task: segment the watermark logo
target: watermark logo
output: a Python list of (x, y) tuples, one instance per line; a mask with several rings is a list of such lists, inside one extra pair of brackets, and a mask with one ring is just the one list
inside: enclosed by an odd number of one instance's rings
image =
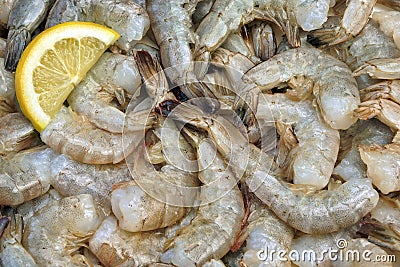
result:
[(329, 261), (334, 262), (393, 262), (397, 261), (395, 255), (381, 254), (377, 254), (368, 249), (350, 249), (351, 246), (346, 239), (338, 239), (336, 242), (336, 247), (333, 247), (317, 251), (310, 249), (293, 249), (289, 251), (285, 250), (275, 250), (267, 248), (267, 242), (265, 247), (257, 252), (258, 259), (263, 262), (290, 261), (295, 262), (315, 262), (317, 263)]

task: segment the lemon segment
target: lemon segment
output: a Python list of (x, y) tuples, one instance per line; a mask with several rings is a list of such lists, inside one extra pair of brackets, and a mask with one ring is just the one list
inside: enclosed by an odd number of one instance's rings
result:
[(105, 50), (119, 38), (119, 34), (113, 30), (104, 26), (88, 22), (67, 22), (55, 26), (44, 31), (37, 36), (25, 49), (17, 66), (15, 77), (16, 96), (22, 111), (26, 117), (30, 120), (36, 129), (40, 132), (44, 129), (59, 110), (68, 96), (74, 88), (83, 78), (89, 70), (98, 60)]

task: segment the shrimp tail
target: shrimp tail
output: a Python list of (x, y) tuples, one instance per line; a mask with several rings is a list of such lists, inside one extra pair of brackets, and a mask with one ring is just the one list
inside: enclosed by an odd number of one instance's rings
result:
[(22, 28), (14, 29), (10, 29), (8, 35), (6, 47), (5, 64), (5, 70), (13, 72), (15, 71), (20, 58), (24, 49), (31, 39), (31, 35), (27, 29), (24, 27)]

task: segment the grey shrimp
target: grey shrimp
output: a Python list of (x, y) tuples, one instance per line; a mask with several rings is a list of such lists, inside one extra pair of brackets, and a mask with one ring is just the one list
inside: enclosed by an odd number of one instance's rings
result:
[[(346, 64), (329, 55), (323, 53), (319, 50), (314, 48), (298, 48), (296, 49), (291, 49), (275, 56), (249, 70), (243, 77), (244, 82), (250, 87), (256, 86), (263, 91), (271, 89), (283, 82), (287, 82), (299, 76), (303, 76), (312, 80), (314, 84), (312, 91), (317, 102), (320, 111), (325, 121), (334, 129), (347, 129), (358, 119), (353, 115), (353, 111), (360, 102), (359, 94), (356, 81), (352, 76), (350, 70)], [(255, 90), (252, 87), (250, 91)]]
[(376, 0), (351, 0), (345, 3), (347, 6), (341, 20), (340, 25), (336, 25), (328, 28), (317, 29), (310, 32), (307, 36), (307, 41), (313, 45), (317, 46), (328, 45), (333, 45), (341, 43), (346, 41), (359, 34), (367, 23), (374, 7)]
[(126, 52), (130, 53), (136, 43), (143, 38), (150, 26), (150, 21), (146, 10), (132, 0), (56, 0), (56, 1), (46, 21), (46, 28), (68, 21), (88, 21), (102, 24), (111, 28), (118, 32), (121, 36), (115, 43), (119, 48)]
[[(186, 104), (182, 104), (175, 108), (174, 118), (194, 125), (208, 132), (215, 141), (218, 150), (234, 169), (236, 173), (244, 174), (243, 178), (253, 193), (262, 201), (281, 219), (294, 228), (307, 233), (327, 233), (351, 226), (357, 222), (377, 204), (378, 194), (373, 188), (370, 179), (358, 179), (352, 180), (331, 191), (324, 190), (316, 191), (314, 186), (288, 184), (278, 178), (283, 176), (270, 155), (263, 153), (259, 148), (249, 143), (239, 130), (230, 122), (220, 116), (212, 115), (206, 115), (197, 108)], [(230, 136), (225, 135), (228, 131)]]
[[(114, 185), (111, 197), (112, 210), (119, 221), (119, 225), (121, 229), (132, 232), (153, 230), (171, 225), (175, 223), (183, 217), (187, 212), (187, 208), (195, 205), (195, 201), (198, 197), (197, 178), (196, 174), (191, 166), (180, 165), (177, 159), (186, 160), (176, 156), (182, 152), (176, 149), (177, 142), (180, 148), (187, 151), (190, 156), (192, 149), (180, 134), (173, 121), (168, 119), (160, 126), (159, 131), (162, 131), (161, 127), (167, 128), (166, 136), (163, 139), (163, 133), (159, 134), (161, 141), (174, 140), (173, 145), (166, 143), (162, 143), (163, 147), (164, 156), (167, 160), (167, 164), (162, 167), (160, 171), (155, 170), (154, 166), (145, 161), (144, 155), (145, 151), (138, 151), (133, 159), (127, 158), (128, 164), (134, 165), (131, 168), (134, 181)], [(176, 136), (179, 140), (175, 140)], [(191, 159), (193, 161), (193, 155)]]
[(172, 263), (178, 266), (201, 266), (207, 261), (213, 259), (219, 259), (227, 253), (233, 244), (240, 230), (242, 220), (244, 216), (244, 206), (241, 193), (236, 183), (238, 179), (230, 169), (224, 165), (224, 161), (220, 154), (214, 154), (215, 150), (215, 144), (211, 141), (202, 137), (195, 137), (193, 141), (197, 148), (198, 162), (200, 171), (198, 175), (200, 180), (203, 184), (200, 197), (201, 202), (196, 216), (188, 226), (181, 229), (178, 236), (168, 242), (167, 249), (162, 256), (161, 260), (166, 263)]
[(132, 127), (137, 131), (124, 131), (124, 135), (121, 133), (113, 133), (97, 127), (90, 122), (83, 116), (74, 112), (71, 108), (63, 107), (61, 109), (41, 134), (42, 141), (58, 152), (65, 154), (77, 161), (90, 164), (99, 164), (118, 163), (124, 159), (124, 152), (128, 155), (133, 151), (141, 140), (142, 131), (149, 128), (153, 123), (155, 117), (150, 114), (147, 109), (141, 111), (137, 113), (133, 111), (126, 115), (125, 123), (127, 123), (126, 129), (130, 129), (129, 123), (132, 122)]
[(45, 194), (49, 190), (51, 177), (50, 170), (50, 162), (54, 154), (53, 150), (44, 146), (41, 146), (15, 153), (11, 153), (1, 159), (0, 164), (1, 168), (0, 178), (0, 205), (17, 205)]
[[(1, 0), (0, 3), (0, 34), (7, 29), (7, 25), (10, 13), (14, 3), (17, 0)], [(3, 56), (0, 56), (0, 57), (4, 57)], [(1, 52), (0, 54), (1, 55)]]
[(86, 193), (81, 195), (73, 196), (62, 199), (42, 208), (31, 217), (28, 222), (25, 229), (22, 241), (23, 246), (29, 251), (39, 266), (81, 266), (82, 261), (87, 263), (86, 258), (78, 252), (79, 248), (91, 237), (101, 222), (97, 209), (92, 197)]
[(56, 0), (16, 0), (14, 3), (9, 15), (7, 27), (8, 27), (8, 33), (6, 49), (5, 69), (14, 72), (24, 49), (31, 40), (33, 32), (46, 17), (48, 12)]
[(16, 112), (16, 107), (14, 99), (15, 97), (15, 77), (14, 73), (12, 73), (6, 70), (4, 66), (4, 58), (0, 58), (0, 117), (4, 117), (3, 116), (13, 112)]
[(257, 110), (256, 117), (268, 121), (276, 120), (292, 127), (295, 133), (295, 137), (298, 144), (287, 144), (294, 147), (289, 153), (289, 158), (290, 166), (286, 167), (288, 170), (289, 177), (293, 179), (293, 184), (307, 184), (315, 186), (318, 190), (324, 188), (328, 183), (336, 161), (339, 149), (340, 141), (339, 132), (326, 124), (319, 116), (318, 112), (313, 106), (311, 101), (306, 100), (299, 102), (293, 101), (283, 94), (273, 94), (275, 95), (264, 94), (259, 100)]
[(114, 184), (132, 180), (131, 174), (125, 162), (122, 162), (118, 164), (113, 164), (97, 165), (80, 163), (69, 158), (68, 156), (62, 154), (60, 155), (56, 155), (51, 161), (50, 169), (51, 171), (51, 184), (62, 196), (71, 196), (81, 194), (90, 194), (98, 205), (100, 210), (107, 216), (111, 214), (111, 189)]
[(282, 31), (286, 33), (290, 44), (295, 47), (300, 46), (299, 29), (300, 25), (305, 30), (317, 29), (326, 21), (329, 7), (329, 1), (304, 1), (302, 2), (287, 0), (274, 1), (270, 0), (256, 0), (252, 1), (238, 0), (231, 1), (225, 0), (217, 0), (212, 7), (210, 12), (202, 21), (195, 32), (199, 39), (195, 47), (195, 52), (197, 59), (203, 60), (207, 60), (210, 54), (221, 45), (231, 32), (237, 32), (241, 26), (250, 22), (255, 19), (268, 20), (278, 25)]

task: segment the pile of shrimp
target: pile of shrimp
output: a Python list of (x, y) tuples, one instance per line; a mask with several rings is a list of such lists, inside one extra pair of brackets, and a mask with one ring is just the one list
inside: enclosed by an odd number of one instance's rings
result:
[[(400, 251), (400, 7), (398, 0), (171, 0), (0, 0), (0, 267), (66, 266), (111, 267), (125, 266), (234, 267), (288, 266), (398, 266)], [(15, 97), (14, 72), (24, 48), (39, 33), (45, 29), (66, 21), (89, 21), (104, 25), (117, 31), (122, 36), (102, 56), (68, 97), (65, 104), (43, 131), (39, 134), (21, 112)], [(369, 257), (353, 258), (355, 253)]]

